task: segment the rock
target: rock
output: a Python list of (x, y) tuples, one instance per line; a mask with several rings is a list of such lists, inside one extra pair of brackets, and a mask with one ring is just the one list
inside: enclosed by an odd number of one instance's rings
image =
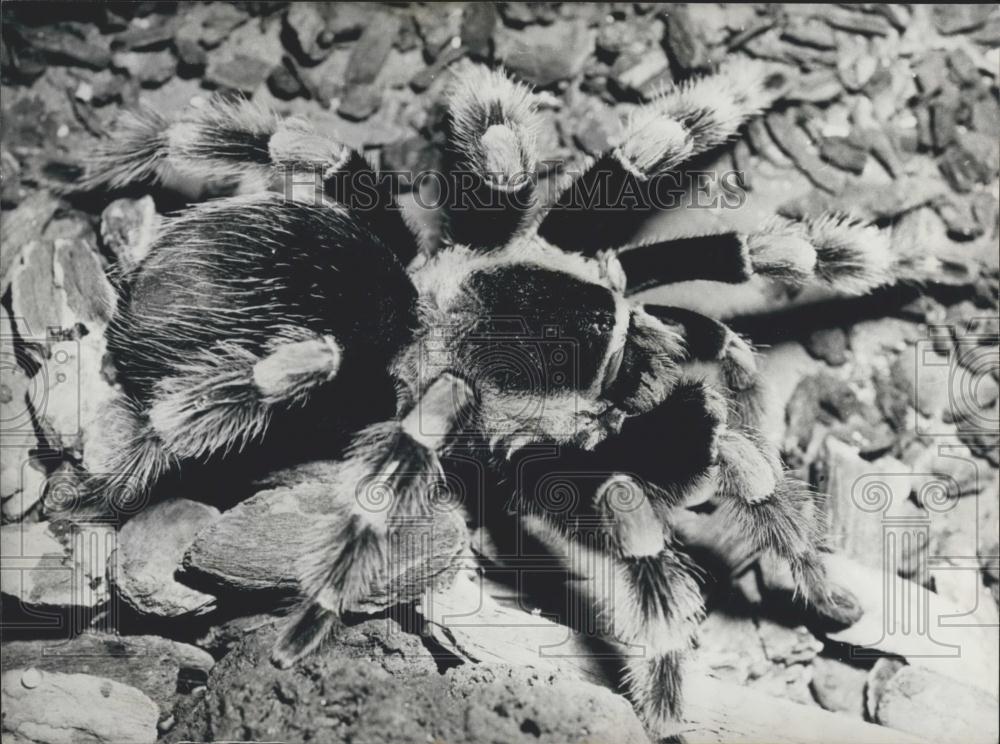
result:
[(588, 740), (645, 743), (649, 741), (627, 702), (603, 687), (539, 671), (484, 664), (461, 666), (439, 675), (433, 658), (416, 637), (402, 631), (393, 620), (377, 620), (349, 628), (328, 647), (290, 670), (277, 670), (267, 660), (276, 632), (269, 628), (246, 638), (213, 668), (205, 696), (167, 737), (165, 741), (265, 738), (268, 732), (293, 732), (304, 740), (369, 742), (390, 741), (408, 743), (443, 741), (456, 744), (498, 740), (518, 744)]
[(971, 240), (981, 236), (985, 232), (973, 213), (971, 199), (961, 199), (945, 197), (935, 202), (934, 208), (945, 224), (949, 235), (954, 240)]
[(129, 520), (119, 532), (117, 552), (112, 560), (112, 578), (122, 599), (139, 613), (170, 617), (205, 614), (215, 608), (216, 597), (193, 589), (179, 582), (174, 576), (186, 552), (198, 533), (216, 521), (220, 516), (219, 509), (183, 498), (172, 498), (151, 505)]
[(987, 134), (1000, 130), (1000, 105), (994, 97), (983, 97), (973, 102), (970, 123), (973, 130)]
[(169, 81), (177, 71), (177, 60), (171, 50), (162, 50), (151, 52), (121, 52), (114, 55), (113, 64), (115, 68), (127, 71), (131, 77), (139, 81), (143, 87), (155, 88)]
[(230, 34), (234, 30), (248, 20), (248, 15), (236, 6), (224, 3), (215, 3), (204, 6), (201, 13), (188, 15), (188, 21), (196, 24), (199, 41), (206, 49), (212, 49), (220, 45)]
[(813, 661), (823, 649), (823, 642), (814, 637), (810, 631), (803, 626), (791, 628), (761, 617), (756, 624), (761, 644), (766, 657), (773, 662), (785, 665), (796, 664), (807, 664)]
[(285, 23), (295, 42), (291, 50), (307, 64), (317, 64), (325, 59), (330, 54), (335, 37), (334, 33), (326, 28), (326, 21), (317, 4), (311, 3), (291, 3), (285, 17)]
[(830, 26), (817, 19), (801, 16), (792, 15), (787, 19), (782, 31), (782, 38), (798, 44), (824, 50), (836, 50), (836, 41), (834, 33)]
[(925, 96), (929, 97), (950, 86), (948, 74), (947, 58), (945, 52), (938, 50), (930, 50), (912, 68), (921, 91)]
[(609, 81), (612, 91), (622, 98), (648, 97), (654, 90), (671, 82), (670, 64), (665, 52), (660, 47), (654, 47), (639, 54), (625, 53), (612, 66)]
[(820, 154), (824, 160), (843, 169), (858, 175), (862, 173), (867, 162), (868, 154), (866, 149), (858, 147), (850, 138), (846, 137), (834, 136), (836, 137), (825, 137), (819, 142)]
[(178, 23), (176, 18), (166, 18), (162, 21), (146, 25), (132, 25), (129, 29), (114, 36), (113, 43), (116, 48), (123, 48), (128, 50), (143, 51), (165, 47), (172, 41), (177, 30)]
[(766, 125), (778, 147), (791, 159), (802, 173), (818, 188), (832, 194), (837, 194), (843, 191), (846, 184), (845, 177), (842, 173), (830, 169), (820, 158), (806, 134), (796, 123), (791, 113), (772, 112), (765, 119)]
[(503, 30), (496, 34), (496, 54), (506, 65), (513, 75), (533, 85), (543, 88), (552, 86), (561, 81), (573, 78), (580, 74), (593, 48), (595, 33), (579, 22), (566, 22), (549, 27), (529, 26), (516, 34)]
[(135, 688), (145, 694), (164, 712), (171, 710), (181, 695), (206, 682), (209, 673), (215, 662), (210, 654), (197, 647), (155, 636), (122, 636), (94, 633), (85, 633), (68, 640), (62, 639), (5, 642), (3, 649), (5, 667), (10, 669), (31, 668), (42, 672), (83, 673), (108, 679)]
[(940, 169), (954, 190), (963, 193), (970, 192), (976, 183), (987, 183), (994, 179), (1000, 166), (1000, 156), (997, 152), (995, 138), (984, 133), (971, 131), (956, 131), (954, 144), (946, 150), (940, 161)]
[(271, 70), (271, 66), (267, 61), (242, 53), (227, 59), (220, 60), (217, 56), (213, 56), (209, 61), (205, 76), (205, 80), (216, 87), (251, 94), (266, 80)]
[(12, 669), (4, 672), (1, 681), (4, 713), (2, 726), (5, 734), (19, 737), (18, 741), (46, 744), (64, 744), (71, 742), (153, 744), (157, 739), (158, 708), (148, 697), (134, 688), (108, 679), (87, 674), (64, 674), (56, 672), (42, 672), (35, 669)]
[(107, 524), (32, 523), (23, 522), (0, 526), (0, 551), (5, 561), (0, 573), (0, 591), (28, 607), (95, 608), (107, 602), (109, 595), (103, 567), (114, 544), (114, 528)]
[(923, 512), (908, 499), (914, 483), (910, 466), (889, 456), (872, 462), (861, 459), (856, 448), (832, 437), (827, 437), (814, 476), (815, 485), (822, 492), (828, 494), (827, 507), (829, 514), (829, 545), (866, 565), (883, 570), (899, 569), (907, 573), (919, 554), (919, 546), (910, 544), (907, 554), (900, 545), (899, 555), (893, 556), (897, 566), (886, 566), (883, 543), (886, 521), (895, 518), (917, 518)]
[(53, 279), (56, 287), (61, 288), (65, 296), (69, 311), (74, 321), (85, 323), (92, 331), (107, 325), (115, 306), (116, 294), (105, 273), (102, 261), (92, 237), (88, 236), (80, 239), (56, 238), (53, 245), (55, 266)]
[(675, 4), (666, 12), (667, 28), (666, 43), (674, 60), (682, 71), (691, 71), (705, 68), (713, 62), (710, 48), (699, 20), (698, 11), (693, 11), (688, 4)]
[(348, 88), (337, 109), (337, 114), (350, 121), (364, 121), (378, 111), (382, 102), (382, 88), (372, 84), (355, 84)]
[(913, 666), (903, 666), (886, 682), (878, 699), (874, 718), (883, 725), (920, 736), (931, 741), (950, 743), (996, 742), (1000, 733), (1000, 728), (996, 715), (996, 699), (976, 687), (964, 685), (925, 668)]
[(831, 328), (829, 329), (822, 329), (812, 332), (804, 342), (805, 349), (815, 358), (825, 361), (832, 366), (840, 366), (846, 363), (849, 357), (847, 353), (849, 346), (847, 334), (842, 328)]
[(493, 34), (497, 21), (497, 11), (494, 3), (472, 3), (465, 5), (462, 11), (460, 34), (462, 45), (473, 59), (489, 60), (493, 52)]
[(836, 659), (819, 657), (813, 662), (813, 677), (810, 688), (816, 700), (825, 710), (846, 713), (857, 719), (864, 720), (864, 691), (867, 675), (866, 671)]
[(71, 31), (53, 27), (33, 29), (25, 34), (31, 46), (45, 57), (51, 64), (81, 66), (97, 70), (107, 67), (111, 61), (111, 54), (106, 45), (97, 42), (101, 37), (96, 35), (92, 36), (93, 41), (84, 38)]
[(390, 52), (401, 23), (396, 16), (387, 14), (372, 20), (352, 48), (345, 75), (345, 83), (349, 86), (366, 85), (374, 83)]
[(175, 41), (175, 50), (178, 58), (180, 70), (186, 74), (193, 74), (201, 71), (205, 66), (207, 62), (207, 53), (195, 37), (178, 35)]
[(511, 27), (520, 29), (533, 24), (549, 25), (557, 19), (556, 3), (548, 2), (502, 2), (500, 6), (500, 14), (505, 24)]
[[(19, 258), (25, 247), (38, 239), (55, 214), (60, 202), (47, 191), (43, 190), (34, 193), (24, 200), (12, 211), (4, 213), (4, 250), (0, 252), (0, 294), (6, 294), (15, 269), (19, 264)], [(44, 327), (30, 330), (36, 332), (43, 332)]]
[(147, 254), (154, 238), (159, 220), (153, 198), (147, 195), (137, 199), (122, 198), (112, 201), (102, 212), (100, 229), (103, 245), (117, 257), (120, 270), (126, 274), (135, 269)]
[[(319, 478), (292, 486), (261, 491), (222, 515), (220, 519), (200, 532), (183, 559), (185, 568), (223, 587), (245, 590), (289, 590), (297, 587), (297, 560), (311, 545), (318, 520), (334, 520), (338, 517), (331, 512), (329, 479), (337, 477), (337, 470), (328, 463), (326, 473)], [(435, 513), (433, 522), (424, 524), (418, 520), (403, 530), (400, 545), (406, 545), (408, 539), (418, 539), (430, 530), (432, 555), (418, 549), (414, 555), (415, 563), (407, 560), (393, 564), (392, 586), (380, 588), (415, 596), (450, 568), (451, 560), (464, 544), (466, 536), (465, 523), (453, 511)], [(376, 607), (384, 607), (388, 597), (374, 596), (368, 601)], [(273, 540), (274, 533), (283, 535), (280, 545)]]
[(979, 5), (969, 4), (934, 4), (931, 10), (931, 17), (936, 28), (942, 34), (948, 35), (975, 30), (983, 26), (994, 12), (995, 6), (988, 4)]
[(306, 93), (306, 88), (294, 70), (290, 60), (285, 60), (282, 64), (276, 65), (272, 70), (267, 79), (269, 89), (276, 97), (282, 100), (290, 100)]
[(876, 720), (878, 702), (888, 681), (902, 668), (906, 665), (906, 661), (899, 656), (883, 656), (878, 658), (868, 673), (864, 693), (864, 707), (866, 715), (869, 720)]
[(817, 6), (816, 15), (833, 28), (868, 36), (888, 36), (892, 31), (892, 25), (885, 17), (857, 11), (854, 7), (850, 6), (845, 7), (829, 5)]

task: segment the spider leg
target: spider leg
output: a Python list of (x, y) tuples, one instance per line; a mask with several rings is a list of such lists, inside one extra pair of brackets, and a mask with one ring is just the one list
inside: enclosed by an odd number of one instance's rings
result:
[(306, 598), (300, 611), (287, 625), (272, 652), (272, 661), (285, 668), (316, 648), (336, 625), (341, 614), (352, 609), (380, 584), (391, 566), (387, 566), (389, 538), (401, 520), (429, 513), (428, 492), (445, 478), (440, 459), (450, 445), (450, 435), (462, 427), (474, 394), (463, 380), (446, 373), (433, 382), (410, 412), (400, 420), (379, 423), (362, 430), (353, 441), (339, 467), (340, 473), (334, 495), (335, 512), (329, 518), (316, 523), (313, 548), (301, 556), (300, 583)]
[(149, 413), (150, 424), (165, 451), (178, 458), (205, 458), (217, 452), (240, 449), (264, 435), (275, 407), (301, 405), (313, 390), (333, 379), (341, 366), (341, 351), (334, 338), (299, 329), (288, 329), (259, 354), (233, 343), (224, 343), (197, 355), (175, 374), (160, 380), (155, 387)]
[(539, 235), (561, 249), (595, 255), (599, 250), (624, 246), (635, 231), (637, 216), (652, 213), (663, 196), (657, 192), (664, 180), (657, 177), (675, 170), (687, 160), (721, 144), (736, 134), (744, 123), (770, 106), (786, 86), (785, 74), (756, 60), (737, 58), (723, 65), (716, 74), (680, 84), (632, 111), (625, 125), (618, 145), (592, 162), (560, 195), (539, 226)]
[(535, 105), (530, 89), (507, 78), (502, 72), (476, 66), (459, 73), (448, 94), (449, 121), (447, 163), (449, 188), (444, 207), (447, 233), (452, 242), (485, 249), (502, 247), (523, 231), (536, 208), (536, 118)]
[(820, 557), (826, 548), (826, 515), (822, 502), (824, 497), (784, 473), (777, 451), (767, 443), (735, 430), (726, 430), (719, 440), (718, 492), (721, 498), (719, 504), (735, 535), (749, 542), (752, 550), (771, 552), (790, 566), (797, 589), (825, 615), (850, 624), (859, 617), (858, 602), (846, 588), (831, 585)]
[(378, 177), (360, 152), (316, 131), (308, 121), (297, 117), (283, 118), (244, 99), (228, 101), (216, 96), (203, 105), (187, 112), (174, 123), (149, 108), (124, 113), (113, 137), (90, 158), (88, 172), (79, 184), (79, 188), (122, 187), (138, 182), (170, 181), (176, 174), (208, 181), (255, 178), (263, 184), (280, 187), (288, 197), (315, 201), (325, 198), (340, 202), (368, 219), (405, 264), (416, 254), (417, 245), (398, 208), (392, 182)]
[(682, 238), (646, 244), (621, 251), (618, 256), (627, 277), (627, 293), (635, 293), (652, 287), (695, 280), (740, 284), (759, 276), (794, 286), (823, 285), (845, 294), (862, 294), (892, 281), (895, 275), (888, 235), (874, 227), (846, 217), (826, 215), (817, 219), (799, 222), (773, 221), (759, 231), (747, 234), (731, 232), (707, 236)]
[(763, 405), (763, 386), (752, 346), (722, 322), (683, 308), (654, 305), (645, 305), (644, 310), (663, 322), (679, 327), (684, 341), (684, 361), (709, 364), (716, 369), (719, 383), (723, 386), (730, 406), (729, 424), (755, 428), (761, 420)]

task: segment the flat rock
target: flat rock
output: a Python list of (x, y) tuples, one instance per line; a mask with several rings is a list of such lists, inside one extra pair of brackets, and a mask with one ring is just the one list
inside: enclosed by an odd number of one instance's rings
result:
[(180, 566), (185, 553), (199, 532), (215, 522), (220, 516), (219, 509), (183, 498), (171, 498), (153, 504), (128, 521), (119, 532), (118, 547), (113, 564), (113, 580), (121, 597), (138, 612), (169, 617), (192, 614), (203, 614), (215, 608), (215, 597), (188, 587), (176, 579), (174, 574)]
[(0, 526), (0, 553), (3, 557), (3, 566), (0, 570), (0, 591), (28, 607), (95, 608), (109, 601), (109, 591), (103, 567), (114, 544), (114, 528), (106, 524), (70, 525), (66, 523), (23, 522)]
[(106, 68), (111, 60), (111, 54), (106, 44), (98, 43), (99, 36), (93, 37), (94, 41), (80, 37), (69, 31), (53, 28), (41, 28), (33, 30), (27, 35), (30, 45), (36, 50), (40, 52), (53, 64), (80, 66), (95, 69)]
[(991, 4), (950, 4), (936, 4), (932, 6), (931, 15), (934, 25), (940, 33), (947, 35), (978, 29), (984, 25), (995, 12), (996, 8)]
[(251, 94), (265, 82), (273, 66), (268, 61), (245, 54), (237, 54), (231, 58), (219, 59), (216, 55), (210, 58), (204, 79), (213, 85), (224, 89), (233, 90), (247, 94)]
[(109, 679), (87, 674), (70, 674), (32, 669), (11, 669), (2, 675), (3, 720), (2, 727), (5, 734), (17, 736), (19, 742), (35, 742), (39, 744), (73, 744), (86, 742), (96, 744), (153, 744), (157, 738), (158, 707), (149, 697), (134, 688)]
[(6, 642), (3, 647), (4, 666), (11, 669), (30, 668), (45, 672), (80, 673), (99, 676), (135, 688), (145, 694), (163, 711), (172, 709), (180, 694), (205, 683), (215, 661), (209, 653), (197, 647), (155, 636), (120, 636), (92, 633), (85, 633), (69, 640), (42, 640)]
[(432, 657), (415, 636), (404, 633), (393, 620), (379, 620), (349, 628), (322, 651), (290, 670), (277, 670), (267, 661), (276, 632), (269, 628), (245, 639), (212, 670), (205, 695), (178, 729), (167, 734), (166, 741), (266, 738), (269, 732), (295, 732), (296, 739), (332, 742), (406, 742), (446, 741), (452, 743), (500, 741), (512, 743), (603, 741), (647, 743), (648, 739), (626, 700), (602, 687), (549, 672), (487, 664), (465, 665), (439, 675)]
[[(260, 492), (223, 514), (220, 519), (201, 531), (184, 557), (184, 567), (223, 587), (245, 590), (294, 590), (297, 586), (297, 560), (314, 545), (318, 520), (328, 521), (332, 530), (340, 516), (331, 512), (331, 486), (321, 478), (312, 481)], [(391, 584), (381, 587), (368, 601), (355, 608), (360, 611), (375, 611), (400, 601), (400, 595), (412, 598), (420, 597), (427, 585), (449, 570), (452, 561), (466, 541), (465, 523), (453, 510), (433, 513), (431, 521), (418, 520), (402, 529), (400, 535), (401, 545), (426, 537), (432, 553), (418, 549), (407, 559), (388, 557), (393, 562)], [(331, 469), (326, 479), (337, 477), (336, 471)], [(275, 541), (274, 535), (281, 535), (281, 541)]]
[(387, 14), (371, 21), (352, 48), (344, 80), (349, 86), (370, 84), (375, 81), (391, 50), (401, 23), (396, 16)]
[(151, 246), (159, 220), (153, 198), (147, 195), (137, 199), (122, 198), (113, 201), (102, 211), (100, 230), (103, 243), (117, 258), (121, 270), (126, 274), (138, 266), (148, 252)]
[(848, 714), (859, 720), (864, 720), (864, 690), (868, 673), (863, 669), (851, 665), (837, 659), (819, 657), (813, 661), (813, 677), (810, 688), (817, 702), (827, 710)]
[(129, 75), (145, 87), (157, 87), (165, 83), (173, 77), (177, 70), (178, 62), (172, 51), (168, 50), (149, 52), (122, 52), (115, 54), (113, 61), (114, 67), (128, 71)]
[(923, 668), (912, 666), (903, 666), (884, 685), (876, 706), (876, 720), (883, 725), (923, 737), (928, 740), (947, 744), (996, 742), (1000, 735), (1000, 727), (996, 714), (997, 700), (974, 686), (967, 686)]
[(496, 36), (497, 56), (501, 58), (513, 75), (536, 86), (547, 87), (576, 76), (581, 72), (594, 46), (595, 32), (578, 23), (568, 22), (547, 27), (532, 25), (517, 33), (498, 31)]

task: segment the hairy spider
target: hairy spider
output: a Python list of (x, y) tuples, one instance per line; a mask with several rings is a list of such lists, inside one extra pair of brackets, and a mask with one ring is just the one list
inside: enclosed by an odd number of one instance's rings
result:
[[(545, 211), (537, 203), (534, 94), (498, 72), (470, 66), (457, 75), (448, 98), (450, 130), (447, 171), (492, 207), (484, 212), (445, 204), (445, 238), (436, 250), (424, 249), (362, 155), (293, 119), (283, 119), (243, 101), (214, 100), (172, 123), (147, 110), (125, 119), (112, 147), (96, 156), (88, 186), (166, 179), (174, 171), (205, 178), (258, 176), (267, 181), (319, 170), (316, 188), (222, 198), (192, 207), (166, 224), (144, 262), (128, 278), (107, 338), (124, 395), (111, 415), (118, 446), (93, 492), (107, 494), (125, 476), (145, 490), (178, 465), (276, 441), (312, 413), (352, 437), (341, 454), (331, 499), (338, 513), (316, 525), (315, 548), (301, 559), (301, 584), (306, 600), (273, 651), (276, 662), (289, 665), (315, 647), (374, 586), (385, 583), (387, 545), (397, 517), (423, 514), (456, 453), (471, 454), (505, 475), (518, 515), (538, 519), (553, 532), (598, 557), (591, 563), (615, 578), (593, 589), (609, 634), (647, 651), (626, 661), (627, 691), (651, 727), (678, 715), (680, 664), (702, 613), (702, 597), (671, 517), (695, 499), (711, 499), (741, 539), (788, 560), (804, 595), (833, 613), (852, 614), (850, 595), (828, 587), (818, 555), (824, 544), (819, 496), (786, 476), (777, 451), (757, 433), (761, 386), (751, 346), (722, 323), (679, 306), (642, 306), (629, 299), (638, 289), (702, 279), (733, 285), (763, 276), (795, 287), (815, 283), (858, 294), (895, 279), (897, 266), (882, 232), (849, 219), (831, 216), (804, 222), (773, 221), (756, 232), (703, 235), (636, 246), (626, 245), (644, 209), (592, 209), (593, 195), (649, 194), (657, 178), (735, 135), (743, 123), (772, 104), (787, 82), (782, 72), (748, 59), (734, 59), (710, 76), (685, 83), (634, 109), (613, 148), (587, 166)], [(549, 468), (579, 474), (580, 507), (571, 513), (548, 509), (536, 490)], [(389, 510), (367, 509), (364, 496), (370, 487), (393, 494)], [(535, 443), (559, 445), (556, 460), (534, 461), (522, 454)], [(352, 204), (363, 188), (371, 198), (368, 210)]]

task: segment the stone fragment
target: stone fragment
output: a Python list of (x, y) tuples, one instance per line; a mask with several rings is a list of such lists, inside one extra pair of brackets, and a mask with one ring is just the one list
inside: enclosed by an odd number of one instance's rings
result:
[(157, 705), (141, 692), (132, 687), (104, 678), (87, 674), (65, 674), (51, 671), (43, 672), (33, 669), (13, 669), (4, 672), (1, 681), (4, 713), (2, 727), (6, 735), (18, 737), (17, 742), (34, 742), (38, 744), (67, 744), (71, 742), (92, 742), (96, 744), (153, 744), (157, 739), (157, 721), (160, 713)]
[(65, 30), (54, 27), (36, 28), (25, 34), (31, 46), (44, 55), (52, 64), (81, 66), (97, 70), (107, 67), (111, 61), (111, 54), (107, 46), (99, 41), (101, 38), (98, 34), (86, 39), (70, 30)]
[(514, 76), (538, 87), (545, 88), (575, 77), (581, 73), (593, 49), (595, 32), (578, 22), (567, 22), (547, 27), (532, 25), (517, 33), (498, 31), (496, 35), (496, 54), (503, 61)]
[(818, 703), (827, 710), (848, 714), (860, 720), (864, 720), (864, 691), (867, 675), (867, 671), (836, 659), (820, 657), (813, 662), (813, 677), (810, 688)]
[(674, 60), (681, 70), (689, 71), (706, 68), (713, 62), (710, 47), (702, 26), (699, 22), (699, 11), (691, 8), (688, 4), (676, 4), (671, 6), (666, 15), (667, 21), (666, 43)]
[(831, 328), (829, 329), (821, 329), (813, 332), (805, 339), (804, 344), (807, 351), (815, 358), (825, 361), (832, 366), (841, 366), (848, 361), (848, 351), (849, 347), (847, 333), (841, 328)]
[(369, 118), (378, 111), (382, 103), (382, 89), (374, 84), (355, 84), (348, 88), (338, 107), (337, 112), (340, 116), (350, 121), (363, 121)]
[(493, 34), (497, 21), (497, 11), (494, 3), (469, 3), (463, 8), (460, 35), (462, 45), (469, 53), (472, 58), (484, 60), (488, 60), (493, 52)]
[(285, 16), (285, 22), (295, 41), (292, 51), (302, 58), (303, 62), (310, 64), (317, 64), (329, 56), (336, 34), (326, 28), (326, 20), (321, 12), (321, 6), (313, 2), (291, 3)]
[(115, 68), (127, 71), (131, 77), (139, 81), (143, 87), (154, 88), (164, 84), (174, 76), (177, 70), (177, 60), (170, 49), (150, 52), (120, 52), (114, 55), (113, 64)]
[(948, 35), (976, 30), (984, 25), (991, 16), (995, 17), (995, 6), (991, 4), (934, 4), (931, 9), (931, 18), (938, 31), (942, 34)]
[(107, 602), (109, 595), (103, 567), (114, 546), (115, 533), (111, 525), (102, 523), (71, 525), (67, 523), (21, 522), (0, 526), (0, 553), (3, 557), (3, 566), (0, 570), (0, 591), (27, 607), (94, 608)]
[(987, 183), (994, 179), (1000, 166), (1000, 158), (995, 137), (980, 132), (970, 131), (956, 131), (954, 143), (946, 151), (940, 161), (940, 169), (954, 190), (961, 193), (967, 193), (978, 183)]
[(215, 609), (215, 597), (187, 586), (174, 578), (185, 554), (199, 532), (214, 523), (220, 516), (219, 509), (183, 498), (170, 498), (147, 507), (125, 524), (119, 533), (117, 551), (111, 563), (111, 575), (120, 595), (136, 612), (165, 617), (203, 614)]
[(867, 150), (858, 146), (848, 137), (835, 136), (833, 137), (825, 137), (819, 142), (820, 154), (824, 160), (843, 169), (858, 175), (862, 173), (867, 162), (868, 156)]
[(818, 188), (832, 194), (837, 194), (843, 191), (846, 185), (846, 178), (842, 172), (832, 169), (823, 162), (814, 148), (807, 135), (795, 122), (792, 114), (773, 112), (765, 118), (766, 125), (778, 147), (793, 161), (800, 171)]
[(117, 258), (122, 273), (129, 273), (140, 264), (151, 246), (159, 220), (153, 198), (147, 195), (137, 199), (123, 198), (112, 201), (102, 212), (100, 230), (103, 243)]
[(62, 639), (5, 642), (3, 650), (5, 668), (35, 669), (41, 672), (82, 673), (99, 676), (135, 688), (145, 694), (164, 711), (170, 710), (181, 695), (206, 682), (208, 674), (214, 664), (214, 659), (209, 653), (195, 646), (151, 635), (124, 636), (87, 632), (68, 640)]
[(5, 294), (10, 284), (14, 269), (18, 266), (18, 260), (24, 248), (38, 238), (56, 213), (60, 203), (49, 191), (42, 190), (34, 193), (23, 201), (13, 210), (4, 214), (3, 227), (3, 249), (0, 253), (0, 294)]
[(931, 741), (976, 744), (996, 741), (1000, 735), (1000, 726), (996, 714), (996, 699), (975, 687), (964, 685), (927, 669), (915, 666), (903, 666), (887, 681), (878, 700), (875, 719), (883, 725), (920, 736)]
[(206, 81), (219, 88), (238, 91), (250, 95), (267, 79), (272, 67), (267, 61), (245, 54), (241, 53), (227, 59), (221, 59), (213, 56), (209, 61), (205, 76)]

